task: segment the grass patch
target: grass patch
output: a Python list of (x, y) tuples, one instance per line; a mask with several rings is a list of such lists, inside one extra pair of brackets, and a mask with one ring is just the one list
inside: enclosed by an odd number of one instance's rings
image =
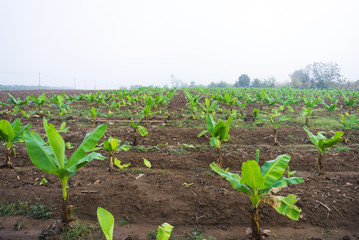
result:
[(97, 239), (101, 239), (102, 234), (100, 231), (100, 227), (98, 224), (94, 225), (86, 223), (84, 223), (80, 221), (75, 221), (74, 226), (73, 228), (67, 228), (59, 235), (59, 239), (64, 240), (78, 240)]
[(122, 226), (126, 224), (129, 220), (129, 218), (130, 217), (126, 216), (124, 217), (120, 220), (118, 222), (118, 226)]
[(347, 146), (337, 146), (333, 149), (332, 150), (332, 151), (337, 152), (347, 152), (351, 150), (351, 148)]
[(53, 214), (49, 209), (49, 208), (44, 205), (36, 203), (30, 205), (30, 202), (25, 201), (21, 200), (16, 201), (18, 202), (6, 202), (0, 205), (0, 216), (4, 216), (25, 215), (32, 218), (37, 219), (46, 219), (50, 218)]
[(146, 147), (144, 146), (132, 146), (131, 148), (136, 152), (140, 153), (141, 152), (149, 152), (160, 151), (160, 148), (157, 146)]
[(145, 170), (138, 168), (132, 168), (131, 170), (133, 174), (138, 174), (143, 173), (141, 174), (145, 173)]

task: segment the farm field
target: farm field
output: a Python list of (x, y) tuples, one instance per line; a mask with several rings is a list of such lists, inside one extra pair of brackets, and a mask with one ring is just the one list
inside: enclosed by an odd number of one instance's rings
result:
[[(193, 89), (189, 90), (146, 88), (145, 89), (98, 92), (67, 91), (65, 96), (62, 91), (20, 91), (9, 92), (17, 103), (12, 103), (7, 92), (0, 92), (1, 119), (11, 122), (20, 117), (22, 125), (32, 123), (31, 129), (44, 138), (45, 134), (43, 123), (44, 116), (57, 130), (64, 121), (68, 130), (60, 133), (66, 142), (70, 142), (72, 149), (65, 149), (68, 159), (81, 143), (85, 135), (101, 124), (107, 124), (107, 131), (99, 142), (97, 152), (105, 156), (105, 160), (94, 160), (79, 170), (68, 182), (68, 192), (77, 222), (91, 225), (92, 234), (88, 233), (83, 239), (105, 239), (97, 223), (96, 211), (98, 207), (103, 207), (112, 213), (115, 219), (115, 239), (145, 239), (163, 223), (167, 222), (174, 226), (171, 239), (248, 239), (247, 228), (251, 227), (250, 211), (252, 204), (247, 196), (233, 189), (229, 183), (212, 170), (209, 165), (217, 159), (217, 148), (210, 145), (210, 135), (197, 136), (206, 128), (206, 116), (203, 112), (208, 111), (215, 120), (233, 118), (229, 131), (230, 139), (221, 144), (221, 155), (223, 159), (223, 168), (231, 172), (240, 173), (243, 162), (256, 159), (256, 150), (260, 149), (259, 166), (283, 154), (291, 155), (288, 171), (297, 171), (294, 176), (303, 178), (304, 182), (281, 189), (279, 195), (293, 194), (297, 196), (297, 205), (302, 211), (298, 221), (293, 221), (261, 201), (259, 208), (262, 230), (268, 230), (265, 239), (359, 239), (359, 123), (354, 123), (348, 128), (349, 143), (340, 142), (323, 155), (324, 173), (318, 174), (317, 167), (318, 151), (312, 143), (303, 127), (308, 117), (309, 129), (314, 135), (319, 131), (326, 132), (329, 139), (338, 131), (344, 131), (338, 113), (349, 119), (345, 112), (349, 112), (348, 99), (358, 100), (359, 93), (347, 90), (311, 91), (284, 89), (269, 90), (255, 89)], [(42, 231), (59, 219), (62, 201), (61, 182), (56, 176), (41, 171), (31, 162), (24, 143), (14, 143), (15, 153), (11, 151), (11, 162), (15, 168), (0, 168), (0, 199), (2, 203), (0, 222), (0, 239), (37, 239), (41, 233), (44, 239), (60, 239), (60, 235), (51, 235), (51, 231)], [(22, 215), (10, 216), (4, 213), (5, 203), (44, 204), (53, 214), (49, 219), (35, 219)], [(109, 154), (101, 144), (111, 136), (120, 139), (122, 144), (129, 144), (129, 150), (116, 152), (114, 156), (123, 163), (132, 164), (121, 172), (119, 168), (109, 172)], [(136, 122), (143, 115), (140, 125), (147, 129), (148, 136), (137, 135), (134, 147), (134, 131), (131, 125), (131, 117)], [(278, 132), (278, 143), (274, 144), (274, 129), (269, 120), (270, 115), (275, 119), (285, 114), (290, 117), (276, 128)], [(21, 104), (22, 100), (31, 95), (39, 96), (46, 92), (46, 101), (38, 106), (29, 98), (28, 103)], [(205, 98), (211, 103), (217, 100), (218, 108), (205, 107)], [(6, 148), (1, 146), (1, 162), (6, 162)], [(358, 105), (352, 104), (351, 116), (358, 115)], [(150, 172), (144, 163), (144, 158), (151, 162)], [(334, 103), (332, 112), (324, 108)], [(254, 109), (258, 109), (259, 113), (253, 114)]]

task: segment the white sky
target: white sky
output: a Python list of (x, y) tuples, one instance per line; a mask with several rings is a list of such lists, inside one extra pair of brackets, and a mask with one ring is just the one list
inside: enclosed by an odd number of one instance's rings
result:
[(251, 79), (274, 77), (280, 82), (289, 80), (289, 74), (316, 61), (337, 62), (342, 70), (342, 74), (350, 81), (359, 80), (359, 0), (253, 0), (249, 1), (231, 0), (179, 0), (175, 1), (167, 0), (106, 0), (63, 0), (59, 1), (43, 0), (0, 0), (0, 84), (23, 84), (34, 85), (38, 84), (38, 72), (41, 72), (41, 84), (46, 85), (74, 87), (74, 78), (76, 78), (76, 88), (84, 88), (85, 80), (88, 88), (114, 88), (136, 84), (151, 85), (159, 85), (170, 84), (170, 74), (187, 83), (207, 84), (223, 80), (233, 84), (242, 73), (248, 74)]

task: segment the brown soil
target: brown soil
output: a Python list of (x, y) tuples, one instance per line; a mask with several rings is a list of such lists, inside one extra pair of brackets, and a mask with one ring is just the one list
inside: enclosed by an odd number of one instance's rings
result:
[[(130, 236), (134, 239), (147, 239), (146, 235), (164, 222), (168, 222), (175, 227), (173, 232), (177, 239), (185, 238), (183, 233), (192, 231), (195, 226), (204, 231), (207, 238), (211, 236), (217, 239), (247, 239), (246, 228), (250, 226), (250, 211), (251, 205), (248, 197), (232, 189), (229, 183), (211, 171), (209, 165), (216, 158), (216, 151), (209, 146), (209, 141), (206, 137), (196, 138), (201, 129), (193, 128), (162, 127), (161, 123), (153, 123), (148, 127), (149, 135), (145, 137), (139, 137), (139, 145), (146, 147), (149, 152), (140, 152), (140, 149), (117, 153), (115, 156), (125, 163), (131, 163), (130, 168), (123, 173), (107, 171), (108, 161), (94, 161), (78, 171), (69, 181), (71, 202), (75, 205), (76, 217), (82, 221), (96, 223), (96, 209), (100, 206), (105, 208), (113, 214), (116, 222), (125, 217), (129, 218), (128, 222), (119, 228), (116, 223), (115, 239), (125, 239)], [(340, 152), (331, 151), (324, 154), (325, 175), (315, 175), (317, 153), (303, 128), (280, 128), (278, 138), (281, 146), (273, 146), (272, 129), (267, 128), (245, 129), (230, 129), (231, 140), (223, 144), (224, 169), (229, 167), (232, 172), (240, 171), (243, 162), (255, 158), (255, 149), (260, 148), (260, 165), (282, 154), (291, 154), (290, 170), (296, 170), (298, 176), (304, 177), (304, 183), (284, 189), (279, 193), (284, 196), (289, 193), (297, 195), (299, 200), (297, 204), (302, 210), (301, 218), (295, 222), (281, 215), (264, 203), (259, 204), (262, 227), (271, 231), (266, 239), (359, 239), (359, 150), (358, 145), (359, 131), (352, 131), (353, 138), (350, 151)], [(0, 169), (0, 191), (1, 199), (8, 201), (24, 200), (44, 204), (52, 208), (55, 214), (55, 219), (59, 218), (62, 200), (60, 181), (54, 176), (40, 171), (33, 166), (23, 144), (16, 144), (17, 155), (12, 160), (16, 169)], [(36, 239), (43, 228), (49, 225), (53, 220), (39, 220), (29, 219), (23, 216), (0, 217), (0, 239)], [(77, 119), (68, 119), (70, 131), (62, 135), (66, 141), (70, 141), (74, 146), (78, 146), (87, 132), (93, 129), (92, 125), (80, 126)], [(108, 129), (104, 139), (111, 135), (129, 142), (133, 141), (131, 129), (121, 127), (115, 124)], [(167, 110), (172, 113), (180, 113), (186, 102), (183, 93), (175, 95)], [(22, 118), (22, 122), (33, 122), (32, 129), (39, 133), (43, 134), (42, 120), (37, 118), (26, 119)], [(152, 162), (152, 171), (148, 172), (143, 163), (143, 157)], [(24, 92), (18, 91), (11, 94), (22, 98), (34, 92)], [(15, 230), (14, 225), (20, 221), (24, 222), (22, 230)], [(5, 148), (1, 147), (0, 163), (5, 161)], [(44, 186), (38, 185), (44, 175), (49, 182)], [(183, 143), (195, 145), (195, 149), (183, 147)], [(12, 116), (3, 114), (2, 119), (14, 120)], [(183, 117), (171, 115), (172, 120), (179, 120)], [(59, 124), (60, 120), (52, 119), (53, 124)], [(67, 156), (71, 154), (73, 150), (67, 150)], [(99, 150), (103, 155), (107, 156), (104, 150)], [(184, 183), (191, 184), (188, 188)]]

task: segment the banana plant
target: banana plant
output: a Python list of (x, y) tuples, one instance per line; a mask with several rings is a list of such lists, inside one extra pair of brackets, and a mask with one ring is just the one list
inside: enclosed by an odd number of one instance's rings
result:
[(299, 220), (301, 210), (294, 204), (298, 201), (297, 200), (295, 195), (291, 194), (285, 197), (272, 195), (272, 192), (278, 192), (280, 188), (286, 187), (290, 185), (302, 183), (304, 178), (296, 177), (287, 178), (282, 176), (290, 160), (290, 155), (279, 155), (276, 159), (270, 161), (266, 161), (263, 166), (260, 167), (258, 163), (259, 159), (259, 151), (257, 149), (256, 160), (248, 160), (242, 164), (242, 171), (240, 177), (238, 174), (224, 171), (213, 163), (210, 166), (213, 170), (225, 179), (230, 182), (232, 187), (238, 191), (242, 192), (250, 198), (252, 204), (251, 215), (252, 235), (252, 239), (260, 240), (260, 226), (259, 203), (262, 201), (266, 203), (282, 214), (287, 216), (293, 220)]
[(109, 166), (109, 171), (114, 171), (114, 161), (113, 156), (114, 158), (114, 153), (118, 151), (127, 151), (129, 150), (129, 146), (128, 145), (124, 145), (120, 146), (121, 144), (121, 140), (114, 138), (110, 136), (107, 140), (103, 142), (104, 149), (108, 152), (109, 152), (110, 163)]
[(344, 136), (343, 134), (344, 139), (344, 143), (347, 144), (349, 143), (349, 131), (352, 127), (354, 124), (359, 123), (359, 119), (356, 118), (358, 117), (354, 115), (350, 117), (349, 113), (346, 112), (345, 114), (347, 117), (339, 113), (340, 118), (339, 120), (342, 125), (344, 128)]
[(266, 95), (265, 99), (264, 100), (267, 104), (269, 107), (269, 112), (271, 112), (273, 107), (276, 105), (279, 100), (280, 99), (269, 97), (271, 96)]
[[(98, 207), (97, 211), (97, 215), (98, 221), (104, 234), (106, 238), (106, 240), (111, 240), (113, 239), (114, 219), (113, 215), (108, 211), (102, 207)], [(167, 240), (170, 238), (172, 230), (173, 230), (173, 226), (167, 223), (163, 223), (158, 229), (158, 232), (156, 236), (156, 240)]]
[(207, 130), (205, 130), (198, 134), (198, 137), (200, 137), (208, 132), (211, 136), (210, 141), (210, 145), (214, 147), (217, 147), (217, 156), (216, 160), (217, 164), (221, 169), (223, 165), (222, 162), (221, 145), (223, 141), (227, 141), (230, 139), (229, 130), (230, 123), (232, 122), (233, 118), (229, 117), (227, 121), (224, 123), (221, 119), (217, 122), (215, 122), (210, 114), (207, 114), (206, 119)]
[(143, 158), (145, 166), (146, 166), (149, 172), (151, 172), (151, 168), (152, 166), (150, 161), (144, 158)]
[(264, 121), (264, 119), (259, 119), (260, 113), (261, 110), (258, 108), (259, 109), (255, 108), (254, 107), (252, 114), (254, 121), (253, 126), (255, 126), (255, 125), (260, 123)]
[(91, 115), (93, 119), (94, 125), (96, 122), (96, 118), (99, 113), (99, 109), (96, 109), (92, 106), (89, 112), (90, 112)]
[(332, 103), (329, 105), (328, 105), (323, 101), (324, 108), (328, 111), (329, 115), (330, 118), (331, 116), (331, 114), (338, 109), (337, 106), (337, 102)]
[(235, 97), (229, 95), (228, 91), (227, 93), (225, 93), (224, 99), (225, 103), (229, 106), (230, 110), (230, 114), (231, 113), (233, 112), (233, 108), (236, 102), (236, 101)]
[(112, 214), (108, 211), (105, 209), (101, 207), (98, 207), (97, 210), (97, 215), (98, 221), (104, 234), (106, 238), (106, 240), (112, 240), (113, 238), (114, 222), (114, 218)]
[(346, 97), (343, 93), (342, 96), (342, 97), (345, 103), (345, 106), (348, 107), (349, 113), (350, 116), (352, 112), (352, 108), (356, 106), (356, 104), (359, 100), (358, 98), (350, 98)]
[(272, 125), (274, 129), (274, 145), (278, 145), (281, 144), (277, 141), (278, 133), (278, 129), (280, 124), (285, 121), (289, 120), (291, 118), (288, 116), (279, 114), (276, 110), (272, 115), (269, 116), (269, 121)]
[(28, 119), (30, 119), (32, 117), (38, 117), (40, 116), (36, 114), (36, 111), (31, 111), (27, 112), (23, 110), (21, 110), (22, 115), (26, 117)]
[(62, 117), (63, 115), (63, 114), (67, 113), (67, 109), (68, 109), (71, 102), (65, 102), (65, 94), (60, 94), (62, 95), (53, 95), (53, 96), (50, 100), (53, 104), (53, 106), (57, 107), (59, 111), (59, 116)]
[(290, 94), (290, 96), (285, 96), (282, 100), (280, 97), (279, 102), (281, 103), (280, 110), (282, 110), (282, 114), (285, 114), (285, 110), (288, 109), (289, 112), (294, 112), (294, 110), (291, 106), (291, 105), (293, 102), (293, 98)]
[(151, 115), (152, 113), (151, 108), (153, 105), (153, 98), (150, 96), (145, 99), (146, 104), (143, 108), (142, 113), (144, 114), (146, 125), (148, 125), (148, 119)]
[(302, 116), (306, 117), (305, 118), (305, 126), (309, 127), (309, 121), (310, 117), (314, 110), (313, 111), (311, 107), (303, 107), (303, 109), (301, 115)]
[(11, 124), (6, 120), (1, 120), (0, 123), (0, 141), (2, 141), (6, 147), (6, 160), (4, 166), (7, 167), (12, 167), (11, 158), (11, 149), (15, 143), (21, 142), (25, 141), (23, 139), (23, 135), (25, 131), (29, 130), (29, 128), (33, 125), (31, 124), (26, 124), (28, 125), (22, 127), (21, 125), (21, 121), (19, 118), (14, 120)]
[(325, 132), (319, 132), (315, 135), (309, 131), (307, 127), (305, 125), (303, 128), (307, 133), (311, 141), (316, 147), (319, 152), (319, 154), (317, 164), (318, 174), (322, 174), (324, 170), (322, 161), (323, 157), (323, 154), (331, 148), (343, 140), (342, 135), (343, 137), (343, 132), (341, 131), (335, 133), (333, 137), (328, 139), (327, 137), (322, 134)]
[(171, 225), (167, 223), (163, 223), (160, 227), (159, 225), (157, 236), (156, 234), (156, 240), (168, 240), (170, 238), (171, 234), (172, 231), (174, 227)]
[(201, 107), (203, 112), (205, 115), (210, 114), (214, 115), (216, 110), (219, 106), (218, 107), (218, 103), (217, 101), (213, 101), (211, 104), (210, 101), (207, 97), (204, 104), (199, 103), (200, 107)]
[(8, 92), (10, 102), (15, 105), (14, 111), (14, 115), (18, 115), (17, 114), (20, 109), (20, 106), (23, 106), (28, 104), (28, 97), (23, 100), (21, 100), (18, 96), (16, 99), (9, 93)]
[(237, 106), (239, 106), (241, 110), (240, 109), (240, 114), (243, 115), (247, 104), (247, 100), (246, 100), (242, 102), (241, 102), (237, 100), (236, 102)]
[(144, 136), (148, 135), (148, 132), (146, 128), (142, 126), (140, 126), (140, 124), (142, 120), (143, 115), (141, 115), (141, 116), (137, 122), (135, 123), (132, 117), (131, 120), (131, 126), (134, 131), (134, 139), (132, 144), (133, 146), (137, 146), (137, 135), (138, 137), (137, 131), (138, 129), (138, 131), (143, 138)]
[(44, 92), (38, 97), (34, 96), (36, 95), (31, 94), (30, 98), (32, 103), (34, 103), (37, 107), (39, 112), (40, 110), (41, 112), (41, 107), (48, 101), (46, 97), (46, 93)]
[(123, 173), (123, 169), (128, 167), (132, 164), (131, 163), (123, 164), (121, 164), (121, 161), (116, 158), (114, 158), (114, 164), (119, 168), (120, 168), (121, 175)]
[(196, 119), (197, 106), (199, 103), (199, 99), (200, 101), (201, 96), (197, 94), (198, 95), (192, 95), (188, 90), (184, 91), (184, 92), (188, 101), (189, 102), (185, 105), (189, 105), (191, 110), (192, 115), (192, 119)]
[(29, 156), (33, 164), (41, 170), (54, 175), (60, 179), (62, 187), (62, 192), (63, 200), (61, 212), (61, 219), (63, 223), (67, 224), (72, 221), (72, 205), (70, 205), (70, 199), (67, 193), (68, 183), (68, 179), (73, 176), (74, 176), (78, 169), (82, 168), (94, 159), (104, 160), (105, 159), (101, 154), (94, 152), (97, 143), (103, 136), (107, 127), (106, 125), (101, 125), (91, 132), (87, 134), (81, 144), (73, 153), (68, 160), (65, 154), (65, 143), (63, 139), (56, 129), (52, 124), (48, 124), (46, 119), (44, 118), (43, 123), (48, 141), (48, 145), (37, 133), (26, 131), (24, 133), (24, 138)]

